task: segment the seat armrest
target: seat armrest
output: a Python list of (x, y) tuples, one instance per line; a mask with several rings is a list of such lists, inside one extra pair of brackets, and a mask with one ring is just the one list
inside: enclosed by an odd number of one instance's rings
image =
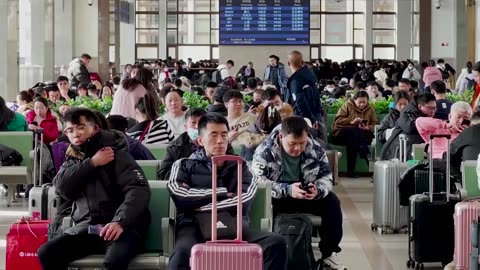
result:
[(261, 232), (272, 232), (272, 223), (270, 218), (262, 218), (261, 221)]
[(468, 194), (467, 190), (463, 188), (459, 188), (461, 189), (457, 189), (457, 195), (461, 196), (460, 197), (460, 201), (461, 199), (462, 201), (468, 198), (469, 197)]
[(66, 231), (67, 229), (71, 228), (73, 224), (72, 223), (72, 218), (70, 217), (64, 217), (62, 223), (62, 231)]
[(170, 256), (173, 250), (175, 233), (175, 220), (171, 218), (162, 218), (162, 244), (164, 256)]

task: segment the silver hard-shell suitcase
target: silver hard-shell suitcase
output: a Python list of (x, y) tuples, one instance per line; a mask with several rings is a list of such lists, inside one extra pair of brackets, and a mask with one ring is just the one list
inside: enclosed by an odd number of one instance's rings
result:
[(51, 184), (43, 184), (42, 164), (43, 146), (42, 147), (43, 139), (43, 130), (36, 130), (34, 133), (34, 149), (33, 172), (33, 177), (34, 187), (31, 188), (29, 192), (29, 215), (35, 219), (42, 220), (53, 220), (57, 212), (58, 203), (57, 200), (57, 196), (55, 192), (55, 187)]
[(371, 226), (372, 230), (375, 230), (380, 227), (382, 235), (391, 229), (395, 233), (402, 229), (405, 229), (408, 225), (408, 207), (402, 207), (400, 204), (400, 198), (398, 186), (401, 176), (406, 170), (408, 166), (406, 162), (407, 158), (406, 144), (407, 140), (406, 136), (402, 134), (400, 137), (400, 156), (403, 160), (384, 160), (375, 162), (374, 169), (374, 181), (373, 222)]

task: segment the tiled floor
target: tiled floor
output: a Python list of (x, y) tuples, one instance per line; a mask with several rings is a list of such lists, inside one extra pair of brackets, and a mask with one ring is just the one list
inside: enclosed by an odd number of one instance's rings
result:
[[(407, 252), (407, 238), (406, 234), (398, 234), (382, 235), (371, 231), (370, 226), (372, 219), (373, 186), (367, 178), (353, 180), (351, 179), (343, 178), (341, 184), (334, 188), (342, 202), (342, 207), (344, 214), (344, 237), (341, 245), (342, 249), (340, 256), (341, 260), (345, 263), (349, 270), (406, 270)], [(0, 269), (5, 269), (5, 236), (8, 231), (10, 225), (19, 217), (27, 214), (27, 205), (26, 201), (22, 201), (6, 208), (6, 202), (3, 196), (0, 201)], [(426, 264), (424, 269), (433, 270), (439, 270), (443, 268), (438, 264)]]

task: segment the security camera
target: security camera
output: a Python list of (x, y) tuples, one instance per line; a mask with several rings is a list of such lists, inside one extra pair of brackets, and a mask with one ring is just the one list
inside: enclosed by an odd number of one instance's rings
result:
[(92, 6), (93, 4), (93, 0), (88, 0), (87, 2), (88, 6)]
[(440, 9), (441, 7), (441, 1), (440, 0), (436, 0), (436, 4), (435, 5), (436, 9)]

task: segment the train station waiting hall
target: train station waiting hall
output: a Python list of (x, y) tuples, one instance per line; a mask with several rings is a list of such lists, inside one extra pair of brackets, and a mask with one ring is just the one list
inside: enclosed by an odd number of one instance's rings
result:
[(0, 0), (0, 111), (0, 270), (130, 269), (353, 270), (458, 270), (479, 269), (480, 183), (478, 179), (480, 147), (480, 2), (471, 0), (62, 0)]

